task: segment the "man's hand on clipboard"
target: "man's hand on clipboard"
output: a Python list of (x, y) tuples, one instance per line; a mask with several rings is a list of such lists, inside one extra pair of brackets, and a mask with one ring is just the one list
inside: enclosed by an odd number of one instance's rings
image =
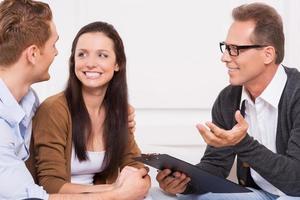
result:
[(169, 169), (165, 169), (163, 170), (158, 172), (156, 178), (159, 183), (160, 188), (161, 188), (166, 192), (175, 195), (179, 193), (183, 193), (191, 179), (190, 178), (186, 176), (186, 174), (176, 171), (177, 172), (173, 172)]
[(208, 192), (219, 193), (239, 193), (252, 192), (250, 190), (226, 179), (226, 178), (217, 176), (209, 173), (194, 165), (167, 154), (162, 154), (152, 153), (150, 154), (142, 154), (141, 156), (133, 158), (135, 160), (160, 170), (156, 178), (159, 183), (160, 187), (166, 192), (174, 195), (179, 193), (190, 192), (196, 194), (203, 194)]

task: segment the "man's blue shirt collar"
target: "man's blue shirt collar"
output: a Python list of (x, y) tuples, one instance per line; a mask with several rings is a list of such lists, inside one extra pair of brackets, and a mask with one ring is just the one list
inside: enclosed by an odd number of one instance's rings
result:
[(2, 79), (0, 79), (0, 118), (4, 119), (6, 121), (11, 125), (9, 126), (14, 126), (20, 123), (21, 121), (26, 128), (28, 126), (39, 103), (36, 95), (32, 89), (30, 89), (28, 93), (23, 97), (19, 104), (11, 93), (10, 91)]

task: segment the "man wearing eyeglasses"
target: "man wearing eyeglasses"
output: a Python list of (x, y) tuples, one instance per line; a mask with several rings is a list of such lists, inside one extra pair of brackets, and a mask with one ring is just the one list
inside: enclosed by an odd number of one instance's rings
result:
[[(208, 145), (205, 153), (197, 167), (217, 176), (226, 178), (228, 176), (236, 156), (237, 158), (237, 173), (239, 184), (252, 190), (254, 192), (244, 193), (209, 193), (180, 197), (184, 199), (228, 199), (232, 200), (239, 199), (249, 200), (254, 199), (262, 200), (285, 199), (299, 199), (300, 195), (300, 74), (297, 70), (281, 65), (284, 55), (284, 37), (282, 21), (278, 13), (270, 6), (258, 3), (253, 3), (235, 8), (232, 13), (234, 21), (230, 27), (225, 41), (220, 43), (220, 47), (222, 54), (221, 60), (225, 63), (228, 71), (230, 85), (221, 91), (213, 106), (212, 113), (212, 122), (197, 125), (198, 130)], [(157, 178), (162, 189), (172, 194), (183, 193), (193, 193), (193, 188), (187, 185), (189, 178), (184, 174), (166, 169), (158, 173)]]

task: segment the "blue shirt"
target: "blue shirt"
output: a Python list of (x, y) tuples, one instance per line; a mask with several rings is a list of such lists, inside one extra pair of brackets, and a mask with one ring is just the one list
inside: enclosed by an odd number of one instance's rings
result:
[(35, 184), (33, 179), (30, 173), (26, 167), (25, 162), (29, 156), (29, 150), (32, 128), (32, 118), (39, 104), (38, 98), (32, 89), (25, 95), (19, 103), (15, 99), (1, 78), (0, 81), (0, 199), (6, 199), (4, 200), (13, 199), (13, 200), (36, 197), (34, 198), (48, 199), (48, 195), (42, 187)]

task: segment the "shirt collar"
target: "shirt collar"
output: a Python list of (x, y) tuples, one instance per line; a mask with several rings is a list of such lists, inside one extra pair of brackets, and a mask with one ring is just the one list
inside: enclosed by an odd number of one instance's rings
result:
[(242, 106), (242, 102), (245, 101), (249, 103), (253, 103), (252, 102), (251, 98), (245, 88), (244, 86), (242, 89), (241, 99), (240, 104), (240, 110)]
[[(278, 107), (279, 102), (287, 80), (287, 75), (282, 65), (280, 65), (277, 70), (273, 78), (269, 84), (258, 98), (260, 98), (264, 100), (277, 109)], [(244, 99), (245, 100), (249, 103), (251, 102), (252, 104), (252, 101), (248, 93), (245, 89), (245, 87), (243, 87), (240, 105)]]
[(25, 127), (28, 127), (29, 123), (31, 122), (32, 118), (34, 115), (39, 105), (39, 101), (37, 96), (33, 89), (30, 88), (29, 92), (23, 97), (20, 103), (21, 106), (25, 112), (25, 117), (23, 121), (22, 122)]
[(35, 112), (36, 108), (38, 105), (38, 99), (36, 95), (32, 89), (30, 89), (28, 93), (21, 99), (20, 103), (18, 103), (6, 85), (2, 79), (0, 79), (0, 117), (4, 119), (12, 126), (13, 126), (20, 123), (24, 118), (25, 116), (24, 124), (27, 128), (27, 126), (30, 122), (32, 116), (32, 112)]

